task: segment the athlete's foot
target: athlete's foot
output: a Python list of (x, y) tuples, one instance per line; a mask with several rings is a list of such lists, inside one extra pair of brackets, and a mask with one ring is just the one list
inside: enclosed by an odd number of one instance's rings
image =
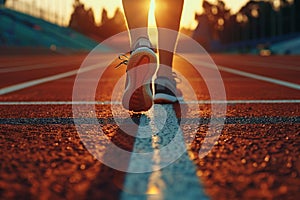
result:
[(127, 74), (124, 94), (123, 95), (122, 104), (125, 109), (136, 112), (147, 111), (152, 107), (153, 103), (153, 95), (151, 89), (152, 78), (156, 70), (157, 64), (157, 58), (155, 53), (151, 47), (150, 41), (146, 38), (141, 38), (134, 44), (134, 50), (132, 51), (127, 64)]
[(154, 83), (155, 91), (154, 99), (154, 103), (159, 104), (172, 104), (177, 102), (183, 99), (182, 94), (182, 92), (177, 88), (177, 84), (176, 79), (178, 79), (176, 74), (173, 71), (172, 78), (160, 76), (157, 77)]

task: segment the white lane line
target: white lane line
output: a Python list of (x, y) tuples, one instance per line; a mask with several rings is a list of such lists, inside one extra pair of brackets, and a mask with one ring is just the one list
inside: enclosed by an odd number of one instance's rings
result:
[[(133, 152), (138, 153), (140, 155), (132, 154), (129, 162), (128, 171), (133, 173), (127, 173), (125, 179), (123, 186), (123, 191), (120, 196), (122, 200), (141, 199), (153, 199), (157, 200), (168, 199), (176, 200), (189, 199), (208, 199), (200, 181), (196, 174), (196, 168), (194, 164), (190, 159), (181, 128), (179, 124), (175, 113), (171, 105), (163, 105), (163, 109), (153, 109), (149, 116), (141, 116), (140, 123), (137, 132), (133, 149)], [(140, 173), (136, 173), (134, 172), (149, 171), (151, 172)], [(153, 153), (152, 155), (146, 156), (145, 153)], [(148, 135), (148, 138), (143, 138), (145, 134)], [(141, 154), (145, 155), (145, 156), (141, 158)]]
[[(0, 104), (1, 106), (10, 105), (121, 105), (121, 102), (115, 101), (116, 102), (106, 101), (55, 101), (2, 101)], [(287, 104), (300, 103), (300, 99), (294, 99), (296, 100), (290, 99), (291, 100), (286, 99), (288, 100), (230, 100), (226, 101), (222, 100), (217, 100), (209, 101), (211, 100), (190, 101), (182, 101), (179, 103), (184, 104), (235, 104)]]
[[(280, 80), (279, 79), (271, 78), (266, 76), (258, 75), (253, 73), (245, 72), (243, 71), (230, 68), (219, 65), (218, 64), (218, 69), (222, 71), (237, 75), (258, 80), (283, 86), (294, 89), (299, 90), (300, 90), (300, 85), (298, 84)], [(197, 60), (199, 61), (197, 61), (200, 65), (200, 67), (206, 67), (212, 69), (216, 69), (215, 65), (213, 64)]]
[(208, 101), (210, 100), (196, 101), (188, 101), (185, 103), (190, 104), (277, 104), (294, 103), (300, 103), (300, 99), (298, 100), (290, 100), (286, 99), (288, 100), (226, 100), (228, 101), (220, 100), (216, 100)]
[(6, 94), (20, 90), (30, 87), (34, 86), (48, 82), (61, 79), (64, 78), (76, 75), (78, 73), (83, 73), (89, 71), (94, 70), (100, 67), (104, 63), (100, 63), (86, 67), (70, 71), (67, 72), (54, 75), (38, 79), (25, 82), (10, 86), (0, 89), (0, 95), (2, 95)]
[(26, 71), (34, 69), (41, 69), (53, 67), (61, 67), (63, 65), (74, 64), (79, 63), (79, 61), (75, 61), (74, 60), (70, 61), (64, 61), (47, 63), (41, 64), (37, 64), (25, 66), (19, 66), (6, 68), (0, 69), (0, 73), (17, 72), (22, 71)]
[(242, 71), (221, 66), (218, 66), (219, 69), (223, 71), (238, 75), (244, 76), (250, 78), (267, 82), (283, 86), (294, 89), (300, 90), (300, 85), (298, 84), (285, 81), (260, 75), (259, 75), (252, 73)]

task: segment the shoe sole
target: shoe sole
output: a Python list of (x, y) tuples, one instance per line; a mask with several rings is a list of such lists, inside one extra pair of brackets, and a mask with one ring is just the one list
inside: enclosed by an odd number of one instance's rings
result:
[(127, 67), (127, 79), (128, 83), (125, 89), (122, 101), (123, 107), (131, 111), (138, 112), (147, 111), (152, 107), (153, 103), (153, 96), (151, 90), (151, 84), (153, 76), (156, 71), (156, 66), (157, 60), (156, 56), (154, 52), (148, 48), (141, 47), (134, 52), (130, 57)]
[(160, 93), (156, 94), (155, 93), (154, 99), (154, 103), (157, 104), (173, 104), (179, 101), (179, 99), (177, 97), (166, 94)]

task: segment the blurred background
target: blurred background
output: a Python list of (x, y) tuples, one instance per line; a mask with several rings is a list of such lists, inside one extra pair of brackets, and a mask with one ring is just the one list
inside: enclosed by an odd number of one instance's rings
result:
[[(26, 48), (39, 53), (46, 52), (65, 54), (77, 52), (89, 51), (106, 38), (126, 30), (126, 25), (122, 8), (121, 0), (113, 0), (109, 1), (97, 0), (0, 0), (0, 54), (5, 54), (13, 52), (18, 52), (26, 53)], [(268, 56), (274, 54), (300, 54), (300, 0), (271, 0), (259, 1), (237, 0), (190, 0), (185, 2), (181, 23), (181, 32), (188, 35), (197, 41), (210, 52), (235, 53), (247, 53)], [(149, 25), (155, 26), (153, 11), (157, 5), (152, 0), (149, 16)]]

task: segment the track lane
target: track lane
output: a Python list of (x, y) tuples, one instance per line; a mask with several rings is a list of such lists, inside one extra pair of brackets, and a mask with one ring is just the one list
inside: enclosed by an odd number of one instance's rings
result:
[(293, 67), (292, 69), (287, 66), (284, 68), (281, 66), (277, 68), (271, 67), (269, 67), (273, 65), (276, 66), (276, 64), (269, 63), (267, 64), (258, 62), (260, 63), (258, 64), (254, 63), (245, 61), (240, 59), (232, 60), (230, 56), (225, 59), (226, 58), (221, 58), (215, 59), (216, 64), (222, 66), (229, 67), (229, 68), (238, 70), (259, 75), (277, 79), (279, 80), (286, 81), (293, 83), (300, 84), (299, 76), (300, 72), (300, 65)]
[[(22, 118), (39, 122), (46, 123), (46, 125), (12, 125), (4, 124), (0, 125), (3, 139), (8, 142), (4, 158), (7, 169), (22, 162), (23, 166), (14, 171), (16, 175), (10, 178), (14, 183), (5, 185), (5, 194), (21, 198), (22, 194), (30, 197), (61, 198), (110, 198), (119, 199), (122, 192), (127, 191), (124, 185), (124, 175), (103, 165), (98, 161), (94, 160), (82, 145), (73, 126), (62, 122), (72, 121), (72, 107), (68, 105), (0, 105), (0, 118), (13, 121)], [(193, 161), (196, 166), (197, 179), (203, 180), (206, 193), (213, 199), (278, 198), (296, 197), (299, 190), (297, 183), (297, 168), (299, 160), (297, 147), (299, 142), (299, 125), (289, 121), (286, 125), (280, 121), (273, 124), (266, 124), (266, 120), (256, 124), (235, 124), (239, 122), (234, 120), (232, 124), (227, 124), (218, 142), (209, 155), (203, 159), (197, 159), (197, 155), (206, 124), (196, 127), (190, 125), (183, 127), (188, 130), (198, 130), (198, 136), (188, 152), (189, 159)], [(226, 72), (222, 72), (229, 100), (259, 100), (268, 99), (272, 100), (291, 99), (298, 99), (298, 91), (280, 86), (234, 75)], [(71, 101), (72, 89), (75, 76), (68, 77), (45, 83), (0, 96), (1, 101), (64, 101)], [(272, 119), (278, 117), (300, 117), (299, 103), (283, 103), (279, 104), (265, 103), (235, 103), (229, 104), (227, 116), (232, 119), (245, 118), (256, 119), (254, 117)], [(96, 100), (109, 100), (109, 93), (114, 83), (124, 71), (112, 69), (107, 71), (106, 78), (102, 80), (103, 84), (107, 85), (105, 94), (99, 94)], [(97, 116), (104, 119), (112, 117), (109, 105), (96, 105)], [(113, 124), (105, 124), (105, 130), (111, 135), (117, 136), (121, 134)], [(202, 79), (196, 76), (191, 83), (195, 88), (206, 87)], [(210, 105), (199, 105), (203, 116), (210, 116)], [(208, 93), (202, 90), (197, 90), (199, 100), (209, 99)], [(199, 117), (199, 113), (189, 112), (191, 117)], [(51, 120), (59, 117), (57, 125), (52, 124)], [(124, 142), (124, 138), (115, 138), (114, 141)], [(15, 151), (19, 151), (24, 159), (18, 157)], [(15, 161), (11, 166), (11, 158), (11, 154)], [(18, 176), (18, 172), (23, 172), (26, 174)], [(40, 167), (48, 169), (45, 173)], [(289, 153), (281, 149), (290, 149)], [(40, 152), (38, 156), (31, 152)], [(18, 191), (18, 193), (11, 193), (7, 191)], [(51, 179), (52, 173), (57, 175)], [(50, 119), (49, 124), (46, 119)], [(28, 184), (24, 185), (24, 180)], [(4, 177), (6, 181), (8, 177)]]
[(77, 57), (81, 59), (85, 59), (85, 55), (68, 56), (56, 55), (31, 55), (25, 56), (17, 55), (15, 56), (0, 56), (0, 69), (5, 68), (15, 67), (19, 67), (22, 68), (27, 66), (41, 64), (45, 64), (53, 62), (61, 61), (65, 61), (66, 59), (70, 59), (70, 60)]
[[(240, 100), (261, 99), (300, 99), (300, 95), (295, 90), (276, 85), (255, 80), (252, 79), (234, 75), (227, 72), (221, 72), (225, 87), (227, 92), (227, 96), (229, 100), (235, 100), (242, 99)], [(15, 101), (17, 98), (36, 101), (45, 100), (70, 100), (70, 93), (72, 90), (75, 76), (69, 78), (61, 79), (54, 83), (51, 82), (25, 89), (15, 94), (0, 96), (0, 99), (10, 101)], [(204, 99), (209, 99), (209, 94), (205, 82), (198, 76), (194, 74), (192, 69), (190, 73), (186, 72), (183, 73), (184, 76), (190, 77), (190, 81), (200, 100)], [(124, 72), (124, 68), (122, 69), (115, 70), (113, 65), (105, 72), (107, 77), (114, 77), (115, 82)], [(63, 72), (73, 68), (75, 66), (69, 66), (65, 68), (62, 67), (49, 70), (43, 73), (46, 73), (54, 74), (58, 72)], [(55, 87), (56, 93), (62, 93), (63, 98), (49, 97), (48, 90), (52, 91)], [(97, 96), (97, 100), (105, 101), (110, 99), (108, 94), (102, 95), (100, 89)], [(113, 83), (104, 77), (101, 79), (102, 83), (110, 84), (106, 86), (108, 90), (113, 87)], [(180, 66), (184, 65), (183, 61), (181, 61), (176, 68), (180, 71)], [(207, 74), (212, 73), (207, 69), (203, 69), (203, 71), (207, 71)], [(41, 77), (40, 73), (30, 72), (37, 75)], [(10, 75), (5, 79), (11, 80)], [(184, 87), (179, 86), (184, 92)], [(254, 98), (252, 91), (256, 93)], [(32, 70), (35, 71), (43, 71), (42, 69), (40, 70)], [(3, 78), (1, 83), (5, 82)], [(87, 86), (89, 81), (87, 80)], [(67, 95), (63, 94), (67, 93)]]

